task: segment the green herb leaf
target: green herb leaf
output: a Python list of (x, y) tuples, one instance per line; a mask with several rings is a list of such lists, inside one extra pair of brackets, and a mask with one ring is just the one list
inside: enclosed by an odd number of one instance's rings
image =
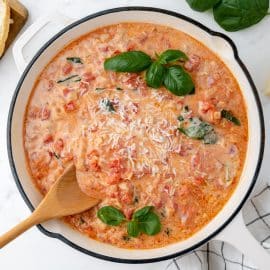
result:
[(114, 226), (118, 226), (119, 224), (125, 220), (125, 217), (121, 211), (116, 208), (112, 206), (105, 206), (101, 208), (100, 208), (97, 213), (98, 218), (103, 222), (108, 225)]
[(99, 87), (95, 88), (95, 91), (102, 91), (106, 89), (104, 88)]
[(186, 0), (190, 7), (194, 10), (202, 12), (207, 10), (211, 8), (221, 0)]
[(175, 65), (168, 68), (166, 73), (165, 76), (164, 83), (165, 87), (169, 90), (174, 94), (178, 96), (187, 95), (194, 91), (195, 86), (194, 85), (192, 79), (188, 73), (180, 66), (179, 65)]
[(76, 57), (67, 57), (66, 60), (70, 62), (72, 62), (78, 64), (83, 64), (82, 60), (80, 59), (82, 58)]
[(130, 52), (125, 52), (105, 60), (104, 65), (105, 70), (110, 70), (118, 72), (138, 72), (142, 71), (146, 69), (151, 65), (152, 61), (150, 57), (150, 56), (141, 51), (128, 51)]
[(188, 60), (188, 59), (187, 55), (183, 52), (179, 50), (167, 50), (161, 54), (158, 60), (159, 63), (162, 64), (166, 64), (177, 61), (178, 60), (184, 61)]
[(158, 62), (157, 61), (153, 63), (152, 63), (146, 73), (146, 79), (147, 85), (154, 88), (158, 88), (163, 84), (164, 78), (166, 72), (166, 68)]
[(132, 217), (134, 219), (139, 219), (143, 217), (149, 213), (149, 212), (153, 210), (153, 206), (146, 206), (144, 207), (139, 210), (138, 210), (135, 212), (134, 213)]
[(117, 92), (118, 91), (122, 91), (123, 89), (119, 87), (116, 87)]
[(235, 125), (240, 126), (241, 124), (240, 120), (233, 115), (230, 111), (226, 110), (222, 110), (221, 113), (222, 118), (224, 118), (230, 121), (235, 124)]
[(70, 82), (76, 82), (81, 81), (81, 78), (77, 75), (72, 75), (68, 77), (63, 79), (58, 80), (57, 83), (60, 83), (58, 84), (65, 82), (69, 83)]
[(157, 214), (151, 211), (152, 212), (150, 212), (142, 217), (139, 221), (139, 227), (142, 232), (148, 235), (154, 235), (160, 232), (161, 229), (161, 225), (160, 220)]
[(99, 105), (100, 109), (110, 112), (115, 112), (115, 109), (112, 102), (109, 99), (105, 98), (101, 100), (100, 99)]
[(139, 226), (137, 221), (129, 221), (127, 225), (127, 227), (128, 235), (132, 237), (138, 237), (138, 236), (140, 232)]
[(185, 121), (180, 123), (179, 131), (181, 132), (190, 138), (199, 140), (203, 140), (205, 144), (215, 144), (217, 141), (217, 135), (213, 127), (209, 124), (200, 120), (198, 117), (194, 117), (186, 120)]
[(221, 0), (213, 9), (215, 21), (224, 29), (228, 31), (237, 31), (248, 27), (258, 23), (266, 16), (269, 8), (269, 0)]

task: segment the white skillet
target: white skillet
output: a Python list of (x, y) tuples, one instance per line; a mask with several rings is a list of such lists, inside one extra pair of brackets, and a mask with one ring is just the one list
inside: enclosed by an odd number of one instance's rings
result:
[[(243, 93), (246, 103), (249, 122), (249, 135), (247, 156), (239, 184), (229, 201), (216, 217), (206, 226), (187, 240), (157, 249), (141, 250), (129, 250), (119, 248), (90, 239), (70, 228), (60, 221), (52, 221), (39, 225), (39, 229), (48, 236), (57, 238), (74, 248), (84, 253), (100, 258), (116, 262), (133, 263), (143, 263), (159, 261), (179, 256), (192, 250), (212, 239), (222, 240), (230, 243), (251, 258), (263, 270), (269, 270), (270, 264), (270, 256), (259, 244), (248, 231), (244, 224), (241, 211), (242, 206), (249, 196), (257, 178), (263, 156), (264, 142), (264, 124), (261, 106), (255, 86), (246, 68), (238, 56), (237, 50), (234, 44), (227, 36), (212, 31), (201, 24), (180, 14), (158, 9), (141, 7), (124, 7), (100, 12), (82, 19), (71, 24), (67, 18), (58, 15), (41, 18), (26, 30), (17, 41), (13, 50), (15, 61), (18, 69), (22, 74), (13, 98), (8, 119), (8, 149), (10, 163), (17, 186), (25, 201), (32, 211), (41, 200), (41, 195), (33, 184), (26, 167), (26, 161), (24, 156), (22, 132), (23, 118), (28, 99), (34, 83), (39, 74), (46, 65), (62, 48), (73, 40), (99, 27), (126, 21), (155, 23), (170, 26), (186, 33), (200, 41), (217, 54), (225, 63), (237, 79)], [(45, 35), (49, 36), (48, 27), (51, 23), (58, 29), (70, 24), (48, 41), (42, 47), (30, 62), (25, 59), (24, 52), (31, 47), (32, 39), (37, 39), (38, 34), (43, 33), (43, 40)]]

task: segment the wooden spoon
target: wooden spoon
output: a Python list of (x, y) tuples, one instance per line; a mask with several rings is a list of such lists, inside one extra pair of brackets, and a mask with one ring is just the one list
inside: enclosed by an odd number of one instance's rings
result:
[(70, 165), (72, 166), (67, 167), (63, 174), (59, 178), (54, 184), (39, 205), (31, 215), (12, 229), (0, 237), (0, 248), (1, 248), (21, 234), (31, 227), (38, 224), (48, 220), (78, 213), (82, 212), (94, 206), (99, 203), (99, 200), (88, 196), (82, 192), (78, 185), (76, 177), (76, 169), (74, 165)]

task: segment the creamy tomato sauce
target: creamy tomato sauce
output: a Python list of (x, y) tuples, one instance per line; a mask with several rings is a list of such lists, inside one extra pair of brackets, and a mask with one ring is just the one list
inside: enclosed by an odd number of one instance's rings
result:
[[(246, 109), (238, 84), (229, 70), (217, 56), (203, 45), (186, 34), (168, 27), (150, 24), (132, 23), (124, 23), (98, 29), (75, 41), (62, 50), (47, 66), (40, 75), (31, 95), (25, 117), (24, 134), (25, 150), (33, 180), (44, 195), (67, 165), (72, 162), (76, 164), (79, 185), (86, 194), (101, 194), (102, 202), (94, 208), (81, 214), (68, 217), (65, 220), (78, 230), (92, 238), (124, 248), (155, 248), (188, 238), (204, 226), (219, 212), (230, 197), (238, 182), (245, 158), (248, 137)], [(105, 59), (121, 52), (133, 50), (141, 50), (155, 58), (155, 53), (160, 53), (168, 49), (178, 49), (186, 53), (190, 59), (183, 66), (192, 77), (196, 88), (195, 94), (182, 97), (176, 96), (163, 87), (157, 90), (146, 86), (144, 74), (118, 73), (105, 71), (103, 65)], [(141, 235), (136, 238), (127, 237), (126, 224), (118, 226), (109, 226), (101, 222), (97, 217), (98, 208), (107, 205), (111, 205), (122, 210), (128, 220), (133, 212), (147, 205), (153, 205), (160, 218), (162, 226), (161, 232), (154, 236)], [(184, 109), (192, 117), (198, 117), (212, 125), (218, 136), (218, 142), (209, 146), (198, 140), (191, 139), (177, 130), (180, 122), (176, 119)], [(237, 126), (220, 116), (223, 109), (230, 110), (241, 122), (241, 126)], [(80, 57), (82, 64), (67, 61), (67, 57)]]

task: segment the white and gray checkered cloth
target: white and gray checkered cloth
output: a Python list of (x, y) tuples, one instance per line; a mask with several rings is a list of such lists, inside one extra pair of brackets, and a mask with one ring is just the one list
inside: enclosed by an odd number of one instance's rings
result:
[[(256, 266), (252, 263), (252, 258), (248, 258), (229, 244), (219, 241), (212, 241), (192, 252), (187, 255), (181, 256), (170, 261), (165, 270), (239, 270), (257, 270)], [(250, 231), (265, 249), (270, 249), (270, 185), (267, 185), (259, 192), (252, 197), (245, 205), (243, 210), (243, 214), (246, 225)], [(270, 264), (268, 269), (270, 270)]]

